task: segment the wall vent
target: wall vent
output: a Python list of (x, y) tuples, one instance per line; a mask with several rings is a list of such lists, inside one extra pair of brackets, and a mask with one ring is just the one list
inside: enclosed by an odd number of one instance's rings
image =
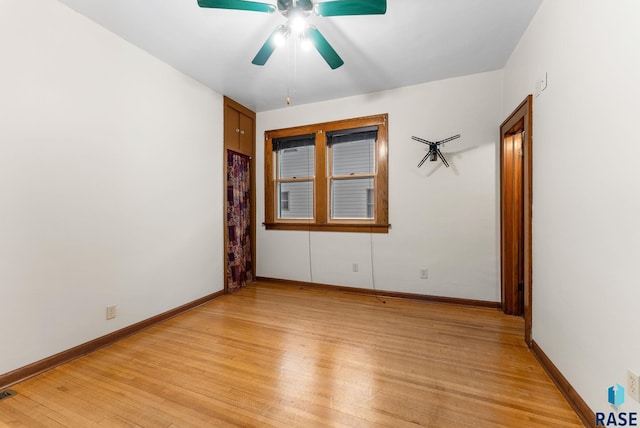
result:
[(17, 395), (17, 392), (13, 390), (9, 389), (1, 391), (0, 392), (0, 400), (3, 400), (14, 396)]

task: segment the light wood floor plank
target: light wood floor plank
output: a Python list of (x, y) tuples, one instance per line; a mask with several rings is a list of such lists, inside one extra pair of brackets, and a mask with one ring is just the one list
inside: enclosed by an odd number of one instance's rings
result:
[(523, 343), (523, 320), (493, 310), (402, 299), (382, 298), (325, 290), (260, 283), (223, 297), (60, 367), (11, 387), (20, 394), (0, 402), (0, 426), (19, 427), (252, 427), (374, 427), (582, 427), (578, 418)]

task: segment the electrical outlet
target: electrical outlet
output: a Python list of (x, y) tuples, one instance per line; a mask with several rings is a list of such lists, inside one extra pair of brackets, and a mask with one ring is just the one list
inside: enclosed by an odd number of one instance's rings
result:
[(640, 402), (640, 377), (634, 372), (630, 369), (628, 369), (627, 374), (627, 388), (626, 393), (632, 398)]
[(420, 269), (420, 278), (423, 279), (427, 279), (428, 277), (428, 271), (425, 267), (425, 269)]
[(352, 271), (354, 272), (358, 272), (359, 268), (358, 264), (357, 263), (353, 263), (352, 266)]
[(106, 319), (108, 320), (116, 318), (117, 314), (116, 307), (116, 305), (106, 306)]

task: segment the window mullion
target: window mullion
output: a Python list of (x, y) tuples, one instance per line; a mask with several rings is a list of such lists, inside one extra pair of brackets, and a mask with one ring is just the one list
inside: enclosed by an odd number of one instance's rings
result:
[(315, 171), (316, 179), (314, 180), (315, 184), (315, 215), (316, 223), (323, 224), (327, 223), (328, 211), (328, 205), (327, 182), (326, 178), (330, 171), (327, 167), (327, 155), (326, 134), (320, 129), (316, 134), (316, 149), (315, 154), (316, 158)]

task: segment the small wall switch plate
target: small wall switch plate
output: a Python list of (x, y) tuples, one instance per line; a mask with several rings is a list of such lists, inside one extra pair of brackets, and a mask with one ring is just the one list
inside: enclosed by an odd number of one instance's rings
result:
[(640, 402), (640, 377), (632, 370), (628, 369), (627, 374), (627, 387), (626, 391), (628, 395), (636, 401)]
[(359, 268), (358, 264), (357, 263), (353, 263), (352, 266), (352, 271), (354, 272), (358, 272)]
[(543, 77), (542, 75), (540, 79), (536, 81), (535, 86), (535, 93), (536, 97), (540, 95), (547, 87), (548, 83), (548, 74), (546, 71)]
[(428, 269), (424, 268), (426, 269), (420, 269), (420, 278), (423, 279), (427, 279), (428, 277)]
[(116, 318), (117, 314), (116, 307), (116, 305), (106, 306), (106, 319), (108, 320)]

